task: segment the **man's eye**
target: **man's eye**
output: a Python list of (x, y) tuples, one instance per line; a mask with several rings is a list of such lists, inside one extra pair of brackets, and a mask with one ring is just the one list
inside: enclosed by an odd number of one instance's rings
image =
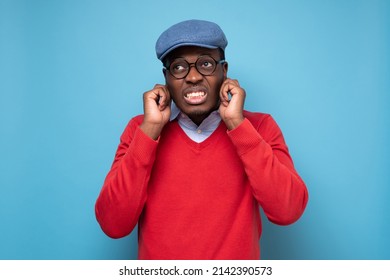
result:
[(184, 71), (186, 69), (184, 65), (180, 64), (175, 64), (177, 65), (173, 65), (173, 67), (171, 67), (172, 70), (176, 72)]
[(209, 61), (203, 61), (201, 65), (203, 68), (212, 68), (213, 67), (213, 63)]

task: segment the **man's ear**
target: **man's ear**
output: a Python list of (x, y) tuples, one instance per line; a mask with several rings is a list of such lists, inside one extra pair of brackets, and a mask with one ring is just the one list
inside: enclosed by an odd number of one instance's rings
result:
[(227, 78), (228, 68), (228, 62), (224, 62), (222, 66), (223, 66), (224, 80)]
[(167, 79), (167, 73), (168, 75), (167, 71), (167, 70), (168, 69), (164, 68), (162, 70), (165, 80), (166, 83)]

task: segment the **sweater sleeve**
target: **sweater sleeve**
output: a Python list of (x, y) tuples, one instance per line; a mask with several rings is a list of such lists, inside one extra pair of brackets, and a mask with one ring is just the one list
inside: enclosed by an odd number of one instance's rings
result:
[(240, 126), (233, 130), (228, 132), (230, 138), (237, 150), (238, 154), (241, 159), (255, 198), (263, 209), (265, 214), (271, 222), (281, 225), (287, 225), (296, 221), (303, 213), (308, 200), (308, 193), (305, 184), (296, 171), (279, 127), (270, 115), (266, 115), (254, 124), (246, 118)]
[(133, 119), (129, 123), (120, 139), (120, 143), (117, 149), (114, 161), (110, 170), (106, 177), (101, 191), (95, 205), (95, 211), (96, 217), (103, 231), (109, 236), (113, 238), (121, 238), (131, 233), (138, 221), (147, 197), (147, 187), (156, 154), (157, 142), (148, 137), (139, 127), (139, 120)]

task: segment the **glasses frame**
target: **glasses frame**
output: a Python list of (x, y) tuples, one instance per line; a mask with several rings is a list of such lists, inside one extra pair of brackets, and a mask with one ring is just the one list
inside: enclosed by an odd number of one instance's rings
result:
[[(209, 76), (213, 75), (218, 65), (218, 64), (222, 64), (226, 62), (225, 58), (218, 61), (209, 55), (200, 55), (194, 63), (190, 63), (186, 60), (183, 58), (177, 57), (179, 58), (174, 59), (169, 65), (164, 65), (164, 67), (163, 68), (168, 71), (170, 75), (176, 79), (185, 79), (189, 73), (191, 69), (191, 67), (195, 67), (195, 68), (199, 74), (200, 74), (203, 76)], [(197, 67), (198, 60), (205, 57), (207, 57), (212, 59), (215, 63), (215, 67), (213, 70), (210, 74), (202, 74)], [(173, 63), (179, 59), (181, 59), (187, 63), (188, 65), (187, 73), (182, 77), (179, 78), (174, 75), (171, 71), (170, 68)]]

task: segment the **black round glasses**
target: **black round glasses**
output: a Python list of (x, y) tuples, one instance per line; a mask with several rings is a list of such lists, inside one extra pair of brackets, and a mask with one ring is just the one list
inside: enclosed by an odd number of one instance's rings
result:
[(171, 64), (164, 67), (166, 69), (167, 69), (172, 76), (178, 79), (182, 79), (186, 77), (190, 70), (191, 66), (195, 66), (196, 70), (201, 74), (205, 76), (208, 76), (213, 74), (218, 64), (221, 64), (225, 62), (225, 60), (221, 60), (217, 61), (210, 56), (206, 55), (202, 56), (199, 56), (195, 63), (191, 63), (187, 62), (184, 58), (176, 58)]

